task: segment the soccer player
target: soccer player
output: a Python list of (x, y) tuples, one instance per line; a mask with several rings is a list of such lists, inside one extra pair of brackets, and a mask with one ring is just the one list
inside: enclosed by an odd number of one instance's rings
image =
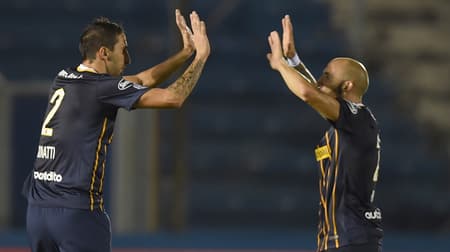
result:
[[(176, 22), (183, 39), (183, 49), (160, 64), (132, 76), (122, 76), (123, 69), (130, 61), (125, 31), (121, 26), (104, 18), (98, 18), (86, 27), (80, 38), (79, 48), (82, 56), (82, 63), (76, 67), (62, 70), (58, 73), (51, 86), (48, 107), (44, 117), (34, 168), (24, 184), (24, 193), (28, 199), (27, 220), (27, 231), (33, 252), (62, 251), (66, 252), (95, 251), (102, 252), (111, 251), (111, 235), (110, 220), (104, 209), (103, 191), (104, 187), (105, 163), (108, 147), (113, 138), (114, 121), (119, 108), (130, 110), (137, 108), (180, 108), (195, 86), (210, 53), (210, 47), (204, 23), (195, 11), (190, 14), (191, 30), (187, 25), (180, 11), (176, 10)], [(195, 57), (181, 76), (173, 83), (166, 88), (155, 87), (182, 66), (195, 52)]]
[(381, 210), (374, 205), (375, 186), (378, 179), (380, 152), (380, 141), (378, 123), (369, 108), (362, 103), (363, 96), (367, 91), (369, 83), (368, 74), (363, 64), (351, 58), (335, 58), (329, 62), (318, 81), (315, 79), (298, 57), (294, 43), (293, 28), (290, 18), (287, 14), (282, 20), (283, 36), (282, 42), (277, 31), (271, 32), (268, 39), (271, 50), (267, 55), (271, 68), (279, 72), (289, 89), (298, 97), (309, 105), (330, 123), (330, 128), (315, 149), (316, 158), (319, 168), (319, 181), (320, 201), (318, 233), (317, 238), (318, 251), (360, 252), (380, 252), (382, 247)]

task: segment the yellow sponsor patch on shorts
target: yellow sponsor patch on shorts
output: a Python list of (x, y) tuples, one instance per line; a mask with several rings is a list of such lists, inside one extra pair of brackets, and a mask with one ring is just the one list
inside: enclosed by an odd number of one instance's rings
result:
[(328, 147), (328, 146), (324, 145), (326, 146), (319, 147), (315, 149), (316, 160), (318, 161), (322, 160), (326, 158), (331, 158), (330, 151)]

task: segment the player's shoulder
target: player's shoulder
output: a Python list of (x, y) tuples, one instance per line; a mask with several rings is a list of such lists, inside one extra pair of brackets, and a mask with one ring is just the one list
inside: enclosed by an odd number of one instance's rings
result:
[(57, 74), (55, 80), (65, 82), (74, 82), (86, 84), (97, 84), (118, 83), (121, 79), (121, 77), (116, 77), (106, 74), (99, 74), (94, 72), (86, 71), (81, 71), (74, 67), (70, 67), (60, 70)]
[(365, 124), (375, 125), (378, 124), (377, 120), (372, 112), (367, 105), (366, 105), (362, 103), (358, 103), (347, 100), (340, 98), (342, 99), (338, 99), (341, 107), (340, 112), (340, 117), (342, 117), (344, 121), (351, 122), (356, 125)]
[(344, 110), (347, 110), (350, 114), (354, 115), (358, 115), (365, 114), (370, 115), (371, 118), (376, 121), (376, 119), (372, 112), (367, 105), (366, 105), (362, 103), (358, 103), (343, 99), (340, 99), (340, 103), (342, 107), (343, 105)]

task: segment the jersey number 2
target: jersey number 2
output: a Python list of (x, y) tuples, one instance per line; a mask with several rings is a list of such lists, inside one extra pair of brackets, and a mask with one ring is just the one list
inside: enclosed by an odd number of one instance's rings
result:
[(41, 135), (46, 136), (53, 136), (53, 128), (51, 128), (47, 127), (47, 126), (61, 105), (63, 99), (65, 95), (64, 88), (59, 88), (61, 89), (56, 90), (52, 96), (50, 100), (50, 104), (54, 104), (54, 105), (50, 110), (45, 119), (42, 126)]

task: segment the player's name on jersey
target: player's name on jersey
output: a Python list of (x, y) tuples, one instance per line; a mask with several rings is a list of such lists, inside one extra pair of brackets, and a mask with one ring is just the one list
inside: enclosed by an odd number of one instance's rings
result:
[(52, 160), (55, 158), (56, 148), (53, 146), (45, 146), (39, 145), (38, 148), (37, 158), (44, 159), (48, 159)]
[(79, 79), (83, 78), (83, 75), (82, 74), (78, 74), (70, 73), (70, 74), (66, 71), (65, 70), (61, 70), (58, 74), (59, 77), (71, 79)]

